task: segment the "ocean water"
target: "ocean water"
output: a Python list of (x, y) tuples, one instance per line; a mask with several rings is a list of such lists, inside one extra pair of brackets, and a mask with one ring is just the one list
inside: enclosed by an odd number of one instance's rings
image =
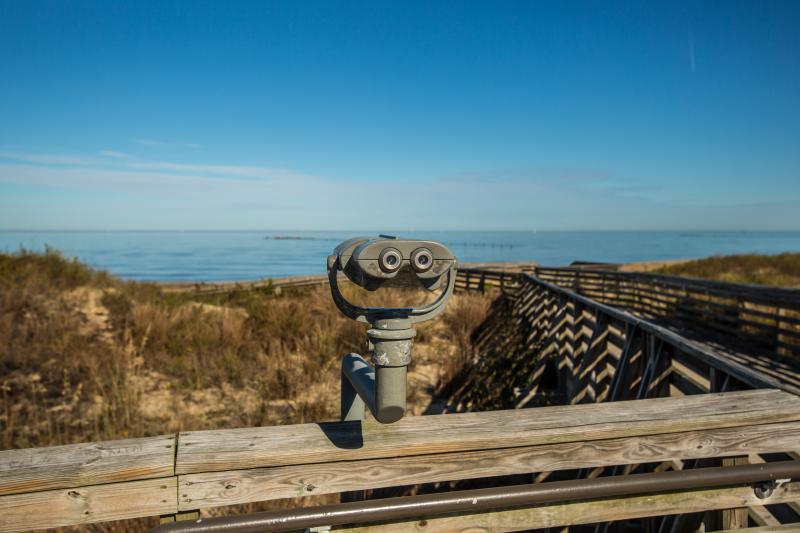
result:
[[(89, 264), (129, 279), (161, 281), (212, 281), (249, 280), (324, 273), (327, 256), (338, 243), (350, 237), (371, 234), (360, 232), (278, 232), (262, 231), (232, 232), (137, 232), (133, 231), (95, 232), (15, 232), (0, 232), (0, 251), (16, 251), (22, 247), (40, 251), (48, 245)], [(800, 252), (800, 231), (772, 232), (726, 231), (583, 232), (399, 232), (400, 236), (437, 240), (449, 245), (461, 262), (512, 261), (534, 260), (546, 266), (566, 265), (573, 261), (628, 262), (706, 257), (715, 254)]]

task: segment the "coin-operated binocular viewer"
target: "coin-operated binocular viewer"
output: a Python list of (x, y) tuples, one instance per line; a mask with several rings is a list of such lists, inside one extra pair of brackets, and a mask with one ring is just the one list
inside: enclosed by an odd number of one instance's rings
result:
[[(327, 267), (333, 300), (344, 315), (354, 320), (368, 324), (367, 338), (372, 362), (372, 366), (360, 355), (351, 353), (343, 356), (341, 374), (341, 420), (361, 420), (365, 416), (365, 404), (380, 423), (392, 423), (403, 417), (406, 407), (406, 382), (407, 368), (411, 360), (413, 338), (416, 333), (412, 325), (434, 318), (442, 312), (455, 287), (457, 262), (451, 251), (442, 244), (431, 241), (407, 240), (382, 235), (377, 238), (354, 238), (341, 243), (328, 258)], [(440, 288), (442, 293), (431, 303), (421, 307), (393, 308), (360, 307), (347, 301), (340, 291), (337, 278), (340, 271), (352, 282), (370, 291), (385, 287), (420, 287), (432, 292)]]

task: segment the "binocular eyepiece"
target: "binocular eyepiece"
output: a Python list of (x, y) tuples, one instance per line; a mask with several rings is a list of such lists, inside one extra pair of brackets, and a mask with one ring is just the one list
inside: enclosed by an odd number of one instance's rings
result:
[[(402, 252), (396, 248), (392, 247), (385, 247), (379, 256), (378, 265), (383, 272), (390, 274), (395, 272), (403, 266), (403, 259)], [(412, 251), (408, 260), (413, 270), (418, 273), (422, 273), (426, 272), (432, 268), (434, 264), (434, 259), (433, 254), (429, 248), (424, 247), (420, 247)]]
[(456, 264), (455, 256), (442, 244), (430, 241), (400, 239), (390, 236), (382, 235), (377, 238), (368, 238), (364, 237), (347, 240), (336, 247), (332, 255), (328, 257), (328, 271), (340, 269), (349, 280), (368, 290), (373, 291), (381, 287), (409, 287), (420, 286), (430, 291), (437, 289), (447, 274)]

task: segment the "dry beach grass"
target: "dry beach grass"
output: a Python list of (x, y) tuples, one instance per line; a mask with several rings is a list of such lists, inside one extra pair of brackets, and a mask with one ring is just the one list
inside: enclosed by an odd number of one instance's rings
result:
[(800, 253), (784, 253), (773, 255), (749, 254), (718, 256), (701, 259), (676, 263), (657, 269), (656, 273), (693, 277), (736, 283), (771, 285), (789, 287), (800, 287)]
[[(338, 395), (338, 359), (344, 352), (364, 350), (364, 326), (343, 318), (332, 303), (327, 288), (317, 287), (275, 295), (265, 291), (239, 291), (197, 299), (191, 294), (164, 293), (154, 284), (126, 282), (67, 259), (52, 250), (40, 255), (23, 251), (0, 256), (0, 442), (3, 449), (150, 435), (188, 429), (295, 423), (335, 419)], [(485, 315), (490, 298), (473, 295), (456, 295), (443, 319), (419, 328), (411, 377), (421, 386), (410, 387), (412, 408), (421, 412), (442, 375), (465, 357), (458, 354), (469, 349), (469, 334)], [(397, 291), (381, 291), (370, 296), (393, 306), (413, 295)]]

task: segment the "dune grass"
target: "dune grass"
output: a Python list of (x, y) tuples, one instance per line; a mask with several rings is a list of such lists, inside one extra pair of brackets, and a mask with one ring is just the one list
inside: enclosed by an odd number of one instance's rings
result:
[[(156, 284), (124, 281), (66, 258), (52, 249), (40, 254), (23, 251), (0, 255), (0, 449), (16, 448), (150, 435), (189, 429), (234, 427), (330, 420), (337, 416), (339, 359), (346, 351), (364, 352), (366, 326), (344, 318), (333, 305), (327, 286), (281, 292), (239, 290), (212, 297), (162, 291)], [(443, 318), (419, 328), (414, 351), (437, 361), (429, 366), (447, 372), (469, 349), (469, 334), (484, 318), (490, 298), (478, 295), (456, 295)], [(369, 294), (346, 285), (349, 298), (395, 307), (419, 295), (397, 290), (384, 290)]]
[(775, 255), (749, 254), (717, 256), (666, 266), (653, 272), (665, 274), (694, 277), (728, 282), (789, 287), (800, 287), (800, 253), (783, 253)]

